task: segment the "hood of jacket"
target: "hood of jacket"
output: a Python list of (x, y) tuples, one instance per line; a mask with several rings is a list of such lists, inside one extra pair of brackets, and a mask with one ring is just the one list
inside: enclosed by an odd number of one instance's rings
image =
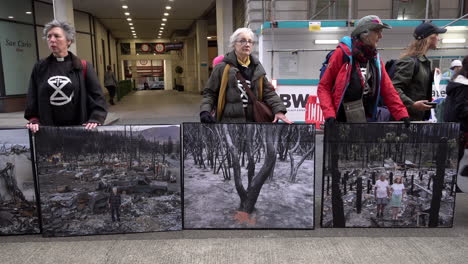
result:
[(446, 88), (446, 93), (449, 95), (453, 95), (456, 89), (460, 88), (463, 86), (468, 86), (468, 79), (462, 75), (458, 75), (453, 81), (450, 81)]

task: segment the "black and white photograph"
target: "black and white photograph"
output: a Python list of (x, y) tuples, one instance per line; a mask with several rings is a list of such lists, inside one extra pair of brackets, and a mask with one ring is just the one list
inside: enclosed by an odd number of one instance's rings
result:
[(458, 145), (459, 125), (454, 123), (413, 123), (407, 128), (404, 124), (378, 123), (361, 124), (339, 123), (326, 128), (322, 196), (322, 210), (321, 223), (323, 227), (451, 227), (453, 223), (455, 203), (458, 154)]
[(191, 229), (314, 229), (314, 174), (315, 152), (315, 124), (307, 124), (222, 124), (183, 123), (184, 220), (184, 228)]
[(30, 145), (30, 139), (28, 129), (0, 129), (0, 235), (35, 234), (40, 232), (39, 216), (38, 215), (36, 194)]
[(100, 126), (93, 130), (86, 130), (80, 127), (42, 127), (36, 134), (37, 162), (43, 229), (44, 236), (66, 236), (182, 230), (182, 220), (180, 166), (180, 125), (133, 126)]

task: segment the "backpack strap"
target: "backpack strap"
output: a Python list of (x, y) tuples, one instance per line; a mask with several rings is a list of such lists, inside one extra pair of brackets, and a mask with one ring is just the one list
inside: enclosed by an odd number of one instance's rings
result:
[(86, 80), (87, 66), (86, 60), (81, 60), (82, 66), (83, 66), (82, 73), (83, 71), (83, 76), (84, 80)]
[(227, 63), (226, 65), (223, 72), (220, 86), (218, 100), (216, 112), (216, 117), (218, 121), (218, 123), (221, 119), (225, 104), (225, 98), (227, 85), (229, 77), (229, 71), (231, 66)]

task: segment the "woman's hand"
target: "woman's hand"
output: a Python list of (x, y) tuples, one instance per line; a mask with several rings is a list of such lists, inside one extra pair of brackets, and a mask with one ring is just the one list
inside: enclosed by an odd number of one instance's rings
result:
[(85, 126), (85, 129), (89, 129), (90, 130), (95, 128), (100, 124), (96, 123), (88, 122), (90, 123), (86, 123), (82, 125)]
[(36, 133), (39, 129), (39, 124), (37, 123), (30, 123), (26, 124), (26, 126), (32, 133)]
[(280, 120), (288, 124), (292, 124), (293, 122), (288, 119), (282, 112), (277, 112), (279, 113), (276, 113), (273, 121), (271, 122), (274, 123), (275, 123), (279, 121)]
[(417, 101), (411, 106), (415, 109), (419, 111), (423, 111), (430, 110), (432, 107), (430, 105), (424, 104), (429, 101), (425, 100), (419, 100), (421, 101)]

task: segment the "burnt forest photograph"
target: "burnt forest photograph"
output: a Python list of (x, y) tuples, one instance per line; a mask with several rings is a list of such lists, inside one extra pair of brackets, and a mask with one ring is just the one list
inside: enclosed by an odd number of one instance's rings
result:
[(440, 227), (452, 227), (454, 214), (458, 155), (458, 145), (459, 125), (454, 123), (416, 123), (406, 128), (404, 124), (390, 123), (349, 124), (343, 123), (334, 124), (326, 128), (324, 147), (324, 159), (321, 226), (326, 227)]
[(0, 129), (0, 235), (29, 234), (39, 233), (40, 229), (33, 171), (32, 164), (29, 133), (27, 129)]
[(86, 130), (81, 127), (44, 127), (36, 134), (37, 168), (44, 236), (66, 236), (182, 230), (180, 163), (180, 126), (176, 125), (163, 126), (159, 125), (149, 126), (128, 125), (126, 126), (100, 126), (93, 130)]
[(184, 224), (184, 228), (193, 229), (314, 229), (314, 174), (315, 152), (315, 126), (306, 124), (219, 124), (183, 123), (183, 130)]

